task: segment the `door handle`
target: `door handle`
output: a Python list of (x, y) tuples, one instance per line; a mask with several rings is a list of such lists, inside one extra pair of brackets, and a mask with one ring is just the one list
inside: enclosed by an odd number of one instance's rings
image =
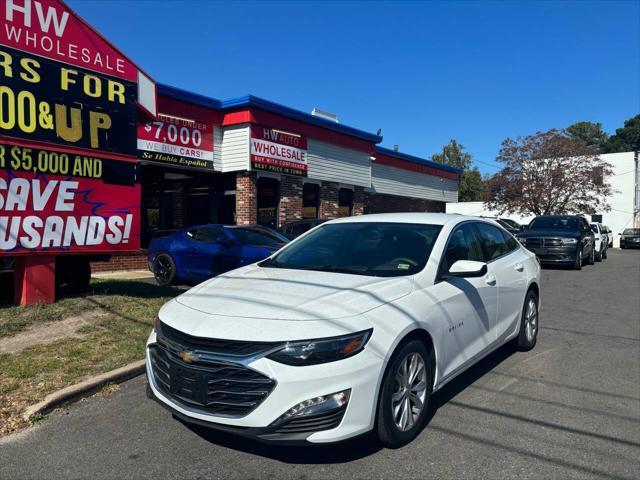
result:
[(496, 283), (496, 277), (492, 275), (488, 275), (485, 279), (485, 280), (488, 285), (495, 285)]
[(514, 268), (519, 272), (523, 272), (524, 271), (524, 267), (523, 264), (519, 263), (517, 264), (516, 264)]

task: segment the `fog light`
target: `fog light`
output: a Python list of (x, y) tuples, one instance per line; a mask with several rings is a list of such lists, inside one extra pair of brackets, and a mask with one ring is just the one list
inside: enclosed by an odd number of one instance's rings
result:
[(350, 396), (350, 389), (335, 393), (306, 400), (298, 404), (286, 412), (281, 418), (283, 420), (296, 417), (312, 415), (343, 407), (347, 404)]

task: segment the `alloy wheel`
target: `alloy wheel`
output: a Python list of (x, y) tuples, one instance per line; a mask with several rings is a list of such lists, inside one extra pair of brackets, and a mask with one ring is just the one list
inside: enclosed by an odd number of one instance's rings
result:
[(536, 303), (533, 297), (528, 299), (525, 315), (525, 330), (528, 343), (533, 341), (537, 332), (538, 316), (538, 312)]
[(159, 256), (156, 260), (155, 265), (155, 272), (156, 277), (161, 279), (166, 280), (170, 279), (172, 274), (172, 267), (171, 263), (167, 257), (163, 256)]
[(407, 355), (400, 364), (396, 373), (393, 391), (391, 399), (392, 414), (396, 426), (402, 431), (408, 431), (415, 425), (424, 409), (427, 387), (427, 381), (426, 364), (422, 356), (418, 352), (414, 352)]

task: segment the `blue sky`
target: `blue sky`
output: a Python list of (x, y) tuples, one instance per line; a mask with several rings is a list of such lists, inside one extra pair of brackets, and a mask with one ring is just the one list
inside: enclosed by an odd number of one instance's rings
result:
[(601, 122), (609, 133), (622, 126), (624, 120), (640, 112), (640, 1), (578, 2), (330, 2), (229, 2), (69, 0), (71, 6), (158, 81), (221, 99), (253, 94), (308, 112), (315, 107), (338, 114), (342, 123), (371, 132), (382, 129), (384, 147), (398, 144), (404, 153), (427, 157), (454, 137), (474, 155), (482, 172), (496, 172), (495, 157), (503, 139), (586, 120)]

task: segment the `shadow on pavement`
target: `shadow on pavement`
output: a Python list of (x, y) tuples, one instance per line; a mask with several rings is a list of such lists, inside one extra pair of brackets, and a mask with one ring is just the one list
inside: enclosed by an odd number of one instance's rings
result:
[[(360, 459), (376, 453), (382, 449), (374, 435), (370, 433), (339, 443), (328, 445), (293, 446), (285, 445), (272, 445), (195, 425), (183, 423), (188, 428), (205, 440), (216, 444), (225, 447), (291, 464), (331, 464), (344, 463)], [(439, 408), (443, 406), (470, 385), (504, 361), (515, 352), (514, 346), (510, 344), (502, 347), (470, 368), (433, 395), (429, 403), (426, 430)]]

